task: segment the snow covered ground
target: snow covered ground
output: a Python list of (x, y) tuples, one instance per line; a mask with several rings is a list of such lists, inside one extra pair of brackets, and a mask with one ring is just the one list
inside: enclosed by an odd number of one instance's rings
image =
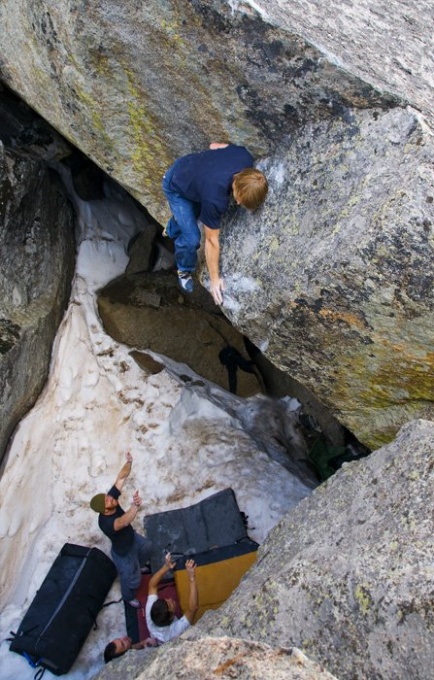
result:
[[(126, 194), (110, 185), (106, 200), (85, 203), (74, 197), (79, 214), (77, 266), (70, 303), (55, 340), (49, 379), (35, 407), (22, 421), (14, 437), (5, 472), (0, 482), (0, 641), (0, 680), (33, 679), (35, 672), (22, 657), (9, 651), (8, 634), (16, 629), (64, 542), (98, 547), (109, 554), (109, 542), (98, 530), (97, 516), (89, 507), (89, 500), (95, 493), (104, 492), (112, 485), (128, 450), (133, 454), (133, 468), (122, 495), (124, 507), (128, 506), (135, 488), (140, 490), (144, 502), (134, 525), (140, 531), (143, 515), (190, 505), (227, 486), (234, 489), (240, 509), (249, 516), (249, 535), (260, 543), (282, 515), (310, 491), (258, 447), (221, 404), (236, 398), (211, 384), (202, 393), (180, 383), (168, 369), (148, 377), (129, 355), (131, 349), (114, 341), (103, 331), (96, 308), (96, 290), (123, 272), (127, 263), (126, 246), (133, 235), (144, 228), (143, 216)], [(122, 603), (105, 608), (98, 617), (98, 629), (91, 632), (68, 677), (75, 680), (89, 678), (103, 666), (102, 651), (109, 640), (126, 633)], [(120, 598), (117, 578), (108, 599)]]

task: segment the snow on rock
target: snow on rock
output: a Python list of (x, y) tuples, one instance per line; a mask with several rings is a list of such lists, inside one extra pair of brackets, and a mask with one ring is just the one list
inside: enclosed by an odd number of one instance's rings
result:
[[(201, 391), (191, 385), (182, 385), (169, 370), (148, 376), (130, 356), (131, 349), (105, 335), (96, 311), (96, 290), (123, 271), (127, 263), (126, 245), (141, 227), (140, 214), (128, 196), (110, 188), (107, 201), (84, 202), (73, 196), (78, 212), (79, 243), (76, 274), (69, 306), (59, 330), (53, 349), (50, 377), (37, 403), (20, 424), (11, 445), (6, 468), (0, 483), (0, 540), (0, 599), (2, 603), (0, 635), (2, 641), (17, 627), (64, 542), (95, 546), (109, 554), (109, 542), (98, 529), (97, 516), (88, 508), (91, 495), (110, 488), (129, 450), (133, 457), (132, 472), (123, 490), (123, 505), (127, 507), (135, 489), (139, 489), (144, 500), (135, 525), (138, 530), (145, 514), (186, 506), (224, 488), (233, 487), (240, 507), (249, 517), (249, 535), (260, 543), (288, 509), (311, 491), (267, 455), (240, 426), (238, 419), (224, 410), (225, 391), (218, 387), (218, 401), (209, 398), (214, 386)], [(91, 632), (69, 676), (73, 680), (91, 677), (103, 665), (102, 650), (108, 641), (126, 631), (122, 603), (104, 609), (98, 619), (98, 629)], [(3, 641), (0, 647), (0, 677), (5, 680), (33, 678), (34, 671), (20, 655), (9, 653), (9, 644)], [(107, 599), (119, 599), (120, 593), (117, 579)]]

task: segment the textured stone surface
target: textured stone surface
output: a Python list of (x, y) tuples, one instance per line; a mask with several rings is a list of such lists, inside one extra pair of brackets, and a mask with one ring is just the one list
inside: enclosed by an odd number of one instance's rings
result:
[[(331, 7), (317, 2), (314, 8), (305, 2), (200, 2), (153, 2), (123, 4), (113, 0), (99, 0), (89, 3), (79, 0), (4, 0), (1, 9), (0, 53), (3, 78), (62, 133), (139, 198), (156, 218), (165, 210), (155, 180), (178, 155), (200, 148), (213, 139), (232, 139), (248, 145), (258, 155), (276, 149), (307, 120), (340, 115), (349, 107), (391, 106), (408, 100), (430, 113), (427, 89), (433, 83), (428, 59), (431, 36), (427, 19), (433, 12), (428, 0), (419, 4), (416, 11), (396, 1), (388, 5), (387, 19), (381, 17), (382, 3), (373, 0), (358, 13), (342, 1)], [(404, 78), (406, 61), (416, 64), (421, 59), (420, 73)], [(387, 62), (384, 57), (384, 43), (391, 47)], [(403, 58), (402, 42), (410, 54)], [(400, 39), (388, 40), (396, 30)], [(405, 92), (410, 81), (415, 92)], [(374, 28), (364, 29), (370, 21)]]
[(11, 433), (23, 415), (35, 402), (44, 384), (48, 371), (52, 342), (69, 296), (75, 258), (73, 231), (73, 213), (56, 174), (48, 169), (45, 161), (36, 156), (35, 147), (50, 158), (55, 157), (56, 140), (54, 133), (36, 134), (37, 120), (30, 111), (15, 113), (5, 94), (0, 93), (0, 134), (12, 148), (0, 142), (0, 405), (1, 418), (0, 439), (0, 461), (3, 456)]
[(271, 193), (264, 207), (254, 215), (241, 216), (237, 210), (222, 229), (222, 269), (226, 282), (225, 313), (278, 367), (289, 372), (326, 404), (337, 418), (373, 450), (391, 439), (402, 424), (415, 417), (434, 418), (434, 367), (431, 336), (426, 329), (434, 327), (434, 281), (432, 269), (434, 258), (434, 191), (432, 177), (434, 154), (426, 129), (412, 112), (396, 109), (387, 113), (376, 111), (353, 112), (346, 120), (320, 123), (305, 127), (287, 151), (262, 164), (270, 178)]
[(290, 30), (294, 28), (320, 49), (326, 57), (339, 68), (347, 70), (381, 91), (393, 92), (398, 94), (427, 117), (432, 128), (434, 120), (433, 98), (434, 80), (432, 42), (432, 26), (434, 22), (434, 5), (428, 0), (414, 3), (410, 0), (368, 0), (362, 3), (357, 3), (346, 0), (335, 0), (327, 4), (318, 0), (262, 0), (260, 4), (268, 14), (269, 19)]
[(95, 680), (116, 680), (121, 677), (133, 680), (160, 680), (164, 677), (175, 675), (176, 678), (190, 680), (207, 680), (214, 678), (245, 680), (263, 680), (268, 677), (277, 680), (333, 680), (334, 676), (306, 657), (300, 650), (293, 648), (273, 648), (266, 644), (254, 643), (240, 639), (223, 638), (207, 638), (197, 641), (185, 641), (168, 644), (156, 651), (130, 652), (107, 665), (102, 672), (95, 676)]
[[(192, 296), (183, 295), (179, 288), (175, 273), (158, 272), (154, 274), (128, 274), (111, 283), (100, 292), (98, 303), (99, 312), (106, 330), (114, 339), (139, 349), (147, 349), (170, 357), (177, 362), (188, 364), (196, 373), (228, 390), (228, 372), (219, 359), (219, 353), (227, 345), (234, 346), (247, 361), (248, 357), (245, 350), (242, 337), (231, 325), (212, 302), (208, 293), (198, 284)], [(237, 394), (246, 397), (260, 393), (262, 389), (256, 373), (237, 370)]]
[(434, 554), (433, 490), (434, 486), (434, 423), (420, 420), (407, 424), (393, 443), (372, 454), (369, 458), (346, 466), (303, 501), (280, 522), (260, 548), (257, 562), (228, 602), (216, 613), (205, 617), (189, 632), (188, 636), (223, 635), (266, 641), (273, 646), (294, 645), (322, 664), (342, 680), (373, 678), (383, 679), (410, 678), (431, 680), (434, 673), (434, 610), (433, 606)]
[(3, 78), (51, 123), (127, 189), (163, 224), (168, 214), (159, 183), (166, 168), (178, 155), (201, 149), (213, 140), (229, 140), (247, 145), (270, 175), (272, 190), (263, 212), (251, 219), (240, 212), (224, 227), (223, 262), (226, 276), (237, 275), (232, 307), (224, 310), (244, 333), (266, 350), (268, 358), (305, 386), (371, 449), (392, 439), (400, 425), (413, 417), (432, 417), (433, 360), (425, 328), (432, 328), (432, 292), (431, 267), (433, 243), (432, 141), (433, 103), (432, 35), (433, 5), (430, 1), (369, 0), (361, 5), (344, 0), (328, 3), (317, 0), (263, 0), (259, 3), (219, 1), (120, 3), (115, 0), (33, 0), (3, 0), (0, 9), (0, 64)]

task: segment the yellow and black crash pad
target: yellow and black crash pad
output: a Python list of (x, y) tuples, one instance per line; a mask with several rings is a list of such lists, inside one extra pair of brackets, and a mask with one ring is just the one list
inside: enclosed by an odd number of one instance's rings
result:
[(256, 560), (258, 544), (247, 537), (240, 542), (232, 545), (212, 549), (206, 552), (184, 557), (178, 560), (174, 572), (174, 576), (179, 602), (183, 612), (188, 608), (189, 590), (189, 580), (185, 565), (186, 560), (190, 558), (196, 562), (196, 579), (199, 597), (199, 608), (195, 618), (195, 622), (200, 619), (207, 609), (216, 609), (224, 603), (239, 584), (242, 578)]
[(173, 574), (169, 573), (168, 578), (174, 578), (180, 604), (183, 611), (188, 608), (189, 585), (185, 564), (188, 559), (193, 559), (197, 565), (196, 574), (199, 596), (199, 610), (194, 620), (199, 619), (207, 609), (216, 609), (226, 600), (237, 586), (245, 573), (255, 561), (258, 544), (247, 535), (247, 519), (244, 513), (240, 511), (233, 490), (228, 488), (213, 494), (201, 501), (188, 507), (158, 513), (144, 518), (145, 531), (154, 544), (151, 560), (151, 567), (153, 574), (163, 565), (166, 552), (170, 552), (176, 564)]

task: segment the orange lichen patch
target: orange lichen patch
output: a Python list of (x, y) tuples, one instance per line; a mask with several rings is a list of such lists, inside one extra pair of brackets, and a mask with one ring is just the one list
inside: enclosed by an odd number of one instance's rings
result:
[(322, 309), (318, 312), (318, 316), (332, 322), (341, 321), (352, 327), (356, 327), (360, 329), (366, 329), (366, 324), (364, 320), (349, 312), (338, 312), (333, 310), (327, 309)]
[(399, 342), (390, 342), (386, 337), (377, 337), (373, 336), (373, 340), (377, 346), (381, 347), (381, 356), (385, 356), (389, 362), (394, 355), (393, 361), (398, 361), (418, 373), (426, 373), (434, 368), (434, 352), (427, 352), (425, 346), (418, 344), (410, 338), (408, 341), (405, 339)]
[(221, 664), (213, 670), (213, 675), (221, 675), (233, 666), (241, 661), (246, 657), (246, 653), (242, 653), (237, 655), (233, 658), (226, 661)]
[(300, 312), (313, 318), (319, 318), (333, 325), (340, 322), (344, 323), (350, 327), (362, 330), (366, 330), (366, 323), (364, 319), (351, 312), (344, 310), (340, 311), (322, 307), (315, 310), (315, 301), (312, 301), (307, 304), (303, 301), (302, 303), (292, 300), (288, 305), (292, 310), (294, 312)]
[(175, 503), (186, 500), (185, 499), (185, 493), (183, 492), (178, 491), (171, 494), (169, 495), (167, 499), (167, 504)]

